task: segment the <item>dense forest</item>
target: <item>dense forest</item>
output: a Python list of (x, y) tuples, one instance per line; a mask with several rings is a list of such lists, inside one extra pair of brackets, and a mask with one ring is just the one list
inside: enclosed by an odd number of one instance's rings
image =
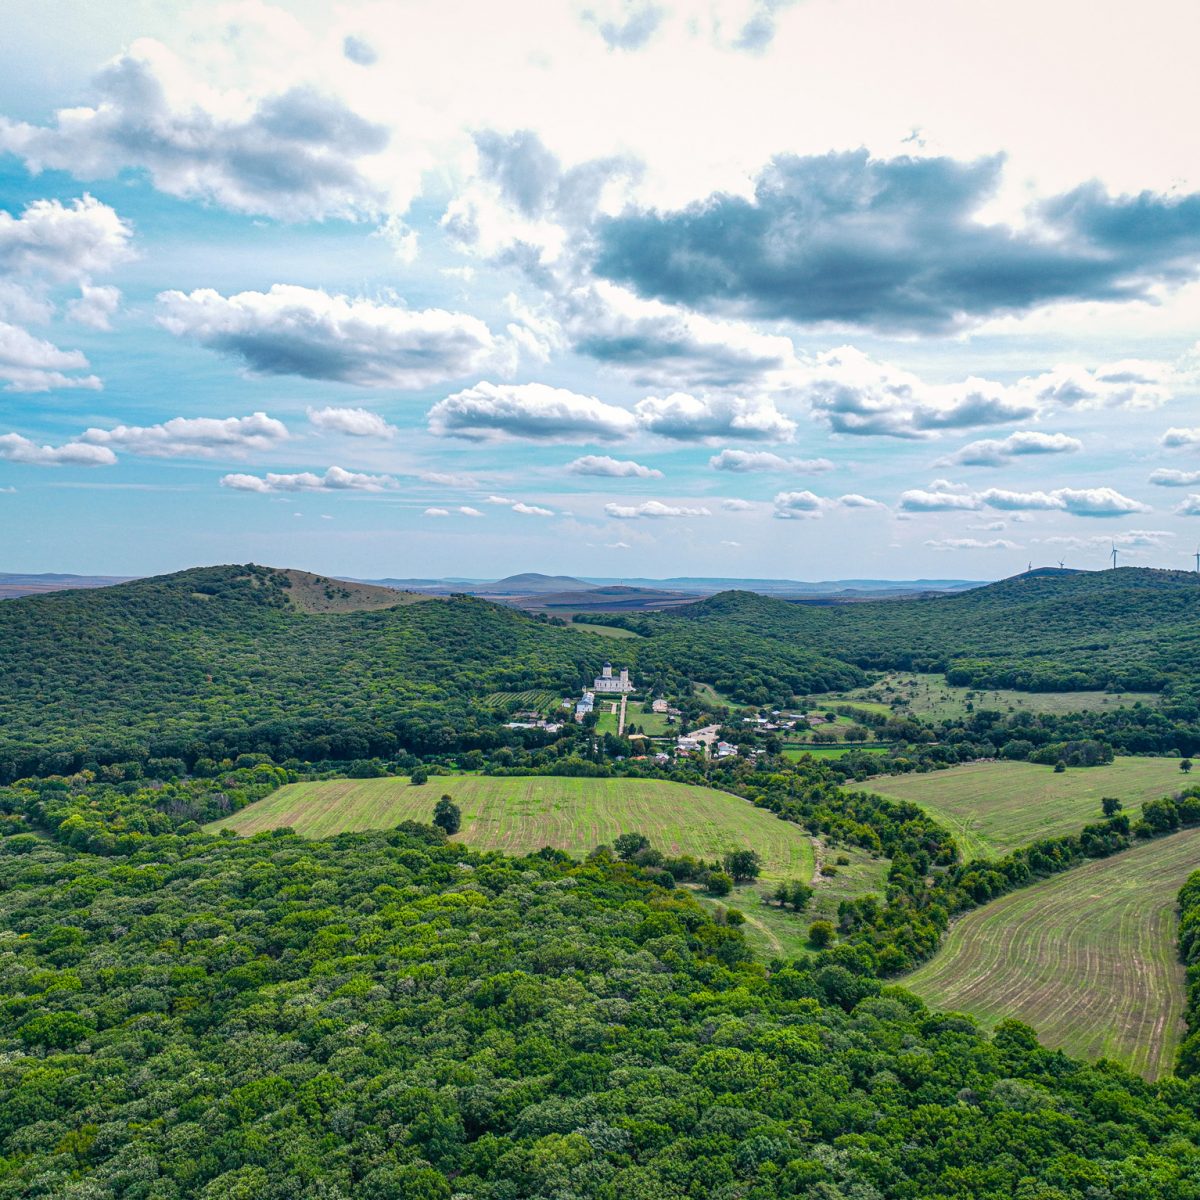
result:
[[(489, 693), (542, 688), (575, 695), (613, 650), (611, 641), (463, 595), (373, 611), (310, 613), (289, 602), (288, 574), (254, 566), (197, 569), (104, 589), (68, 592), (1, 602), (0, 781), (46, 771), (71, 772), (87, 764), (158, 758), (200, 759), (266, 752), (279, 761), (348, 760), (499, 746), (517, 739), (502, 727), (506, 715), (483, 703)], [(689, 637), (646, 646), (635, 668), (666, 686), (691, 687), (686, 678), (716, 682), (739, 669), (756, 689), (765, 679), (777, 694), (853, 686), (865, 680), (858, 668), (750, 631), (696, 627)]]
[(285, 833), (246, 840), (162, 834), (133, 855), (97, 857), (19, 834), (4, 839), (3, 1021), (0, 1025), (0, 1197), (304, 1200), (532, 1200), (712, 1197), (716, 1200), (920, 1200), (1200, 1198), (1195, 1085), (1175, 1080), (1152, 1086), (1111, 1064), (1087, 1066), (1040, 1048), (1028, 1027), (1006, 1021), (988, 1038), (967, 1017), (931, 1015), (915, 998), (866, 976), (852, 951), (765, 967), (752, 960), (737, 928), (715, 921), (695, 900), (602, 851), (581, 865), (551, 852), (521, 860), (471, 853), (425, 827), (307, 842)]
[(1200, 651), (1200, 575), (1188, 572), (1124, 568), (1102, 572), (1030, 573), (951, 596), (819, 606), (793, 603), (748, 592), (728, 592), (658, 615), (603, 617), (605, 623), (625, 625), (648, 637), (673, 636), (682, 624), (722, 625), (764, 636), (783, 638), (865, 669), (895, 669), (944, 672), (950, 683), (988, 688), (1005, 687), (1036, 691), (1104, 689), (1160, 690), (1176, 683), (1190, 684), (1191, 665)]

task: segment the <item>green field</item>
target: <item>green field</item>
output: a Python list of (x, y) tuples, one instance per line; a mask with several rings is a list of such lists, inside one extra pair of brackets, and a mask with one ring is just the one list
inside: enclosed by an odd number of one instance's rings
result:
[(878, 776), (854, 788), (917, 804), (953, 833), (964, 858), (994, 858), (1044, 837), (1060, 837), (1103, 819), (1099, 803), (1104, 796), (1116, 796), (1131, 816), (1141, 811), (1143, 803), (1177, 792), (1187, 781), (1176, 758), (1118, 758), (1105, 767), (1070, 767), (1058, 774), (1053, 768), (1025, 762), (969, 763), (926, 774)]
[(627, 706), (626, 719), (627, 729), (631, 724), (639, 727), (649, 736), (654, 737), (665, 736), (679, 727), (670, 725), (665, 713), (646, 713), (641, 710), (641, 703), (631, 703)]
[(578, 630), (616, 639), (636, 639), (641, 636), (632, 630), (619, 627), (602, 625), (595, 625), (582, 622), (575, 622), (570, 627)]
[(1200, 830), (1187, 830), (1077, 868), (1001, 898), (954, 922), (940, 953), (902, 982), (936, 1009), (968, 1012), (989, 1027), (1006, 1016), (1032, 1024), (1045, 1044), (1088, 1059), (1113, 1058), (1151, 1079), (1169, 1073), (1182, 1028), (1185, 972), (1177, 960), (1175, 894), (1200, 861)]
[(897, 701), (915, 715), (926, 720), (960, 719), (971, 711), (992, 710), (1004, 712), (1026, 711), (1036, 713), (1058, 714), (1130, 707), (1137, 702), (1156, 706), (1161, 698), (1156, 693), (1087, 691), (1057, 692), (1023, 692), (1006, 689), (974, 689), (947, 685), (944, 675), (892, 672), (870, 686), (833, 697), (819, 698), (819, 702), (832, 706), (841, 703), (869, 703), (874, 711), (888, 713), (894, 711)]
[(792, 743), (784, 745), (782, 753), (785, 758), (795, 760), (807, 753), (818, 759), (835, 757), (840, 757), (852, 750), (858, 750), (873, 754), (885, 754), (891, 747), (887, 744), (801, 744)]
[(495, 692), (485, 696), (483, 702), (490, 706), (510, 708), (514, 711), (533, 711), (548, 713), (562, 708), (562, 697), (556, 693), (543, 690), (528, 690), (521, 692)]
[(474, 846), (522, 855), (550, 845), (580, 857), (625, 831), (643, 832), (663, 853), (716, 858), (728, 850), (748, 846), (762, 854), (769, 876), (809, 880), (815, 867), (811, 839), (798, 827), (727, 793), (660, 780), (617, 780), (538, 777), (436, 776), (418, 787), (401, 778), (323, 781), (290, 785), (208, 828), (229, 828), (245, 835), (287, 825), (306, 837), (326, 837), (342, 831), (392, 827), (404, 820), (429, 821), (437, 798), (448, 792), (462, 809), (461, 839)]

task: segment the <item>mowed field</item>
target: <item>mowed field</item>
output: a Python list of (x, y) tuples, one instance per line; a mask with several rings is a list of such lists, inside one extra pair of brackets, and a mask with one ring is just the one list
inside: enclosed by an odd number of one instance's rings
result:
[(999, 856), (1039, 839), (1077, 832), (1086, 824), (1102, 820), (1101, 799), (1110, 796), (1121, 800), (1126, 813), (1136, 816), (1144, 802), (1172, 794), (1191, 781), (1179, 769), (1179, 759), (1119, 757), (1111, 765), (1089, 768), (1071, 768), (1056, 774), (1053, 767), (1023, 762), (972, 763), (924, 774), (878, 777), (856, 787), (917, 804), (952, 832), (965, 859)]
[(404, 820), (430, 821), (435, 801), (446, 792), (463, 811), (459, 838), (476, 847), (523, 855), (549, 845), (580, 857), (623, 832), (640, 831), (662, 852), (716, 859), (730, 849), (750, 847), (764, 858), (766, 875), (807, 881), (815, 871), (811, 840), (800, 828), (725, 792), (659, 780), (621, 780), (532, 777), (441, 776), (415, 787), (404, 778), (323, 781), (288, 785), (265, 799), (207, 827), (211, 830), (229, 828), (246, 835), (288, 825), (304, 836), (326, 837), (342, 831), (392, 827)]
[(1184, 972), (1177, 958), (1175, 896), (1190, 872), (1200, 865), (1200, 830), (1187, 830), (1084, 865), (999, 899), (954, 922), (938, 955), (901, 982), (938, 1010), (969, 1012), (989, 1028), (1005, 1017), (1014, 1017), (1034, 1026), (1044, 1044), (1085, 1059), (1112, 1058), (1151, 1079), (1169, 1073), (1183, 1028)]

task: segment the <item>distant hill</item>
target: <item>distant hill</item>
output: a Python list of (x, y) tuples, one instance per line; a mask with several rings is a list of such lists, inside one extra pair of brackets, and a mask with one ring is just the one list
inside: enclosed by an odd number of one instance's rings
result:
[(988, 687), (1014, 687), (1027, 690), (1080, 690), (1110, 687), (1157, 691), (1173, 680), (1190, 681), (1200, 647), (1200, 575), (1191, 572), (1122, 568), (1096, 572), (1037, 570), (954, 595), (817, 608), (747, 592), (724, 592), (658, 618), (662, 621), (715, 621), (766, 636), (787, 636), (864, 668), (946, 671), (952, 682)]
[(578, 579), (568, 576), (551, 576), (529, 572), (513, 575), (496, 581), (489, 585), (483, 585), (483, 590), (491, 592), (505, 592), (524, 593), (587, 590), (590, 585)]
[(96, 588), (111, 586), (128, 581), (129, 577), (59, 574), (55, 573), (35, 574), (0, 573), (0, 599), (11, 599), (69, 589)]

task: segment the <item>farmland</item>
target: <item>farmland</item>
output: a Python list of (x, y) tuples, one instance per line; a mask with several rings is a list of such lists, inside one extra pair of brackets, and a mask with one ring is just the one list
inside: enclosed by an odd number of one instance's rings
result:
[(839, 758), (851, 751), (864, 751), (871, 754), (884, 754), (891, 748), (885, 744), (831, 744), (789, 743), (784, 746), (782, 754), (786, 758), (795, 760), (807, 754), (817, 759)]
[(856, 704), (876, 712), (888, 713), (897, 708), (907, 709), (919, 718), (936, 721), (961, 719), (973, 710), (1059, 714), (1130, 707), (1136, 703), (1156, 706), (1160, 699), (1155, 693), (1088, 691), (1048, 692), (1024, 692), (1012, 690), (957, 687), (948, 685), (943, 675), (906, 672), (891, 672), (871, 686), (824, 699), (823, 704)]
[(461, 839), (472, 846), (521, 855), (550, 845), (580, 857), (625, 831), (641, 831), (659, 849), (668, 854), (688, 853), (712, 860), (732, 848), (753, 847), (763, 856), (768, 876), (809, 880), (815, 867), (811, 839), (798, 827), (724, 792), (658, 780), (618, 780), (533, 777), (440, 776), (416, 787), (403, 778), (343, 780), (293, 784), (209, 827), (249, 834), (284, 826), (311, 838), (327, 837), (342, 831), (392, 827), (404, 820), (428, 822), (438, 796), (448, 792), (462, 809)]
[(494, 692), (484, 697), (484, 703), (490, 706), (510, 708), (514, 710), (539, 712), (546, 713), (558, 710), (562, 705), (562, 697), (554, 692), (543, 690), (528, 690), (520, 692)]
[(595, 625), (582, 622), (576, 622), (570, 627), (578, 630), (620, 640), (638, 639), (639, 635), (635, 632), (621, 627), (602, 625)]
[(874, 778), (860, 788), (917, 804), (953, 833), (965, 858), (995, 857), (1041, 838), (1072, 833), (1101, 818), (1101, 798), (1111, 796), (1121, 800), (1125, 811), (1134, 816), (1145, 802), (1177, 791), (1185, 780), (1175, 759), (1124, 757), (1102, 767), (1070, 768), (1058, 774), (1049, 766), (1020, 762), (970, 763), (927, 774)]
[(1175, 907), (1177, 891), (1200, 857), (1200, 830), (1187, 830), (1083, 866), (998, 899), (954, 923), (939, 954), (902, 982), (936, 1009), (968, 1012), (989, 1027), (1010, 1016), (1032, 1024), (1045, 1044), (1085, 1058), (1111, 1057), (1152, 1079), (1169, 1072), (1180, 1034), (1184, 1000), (1183, 971), (1177, 960)]

